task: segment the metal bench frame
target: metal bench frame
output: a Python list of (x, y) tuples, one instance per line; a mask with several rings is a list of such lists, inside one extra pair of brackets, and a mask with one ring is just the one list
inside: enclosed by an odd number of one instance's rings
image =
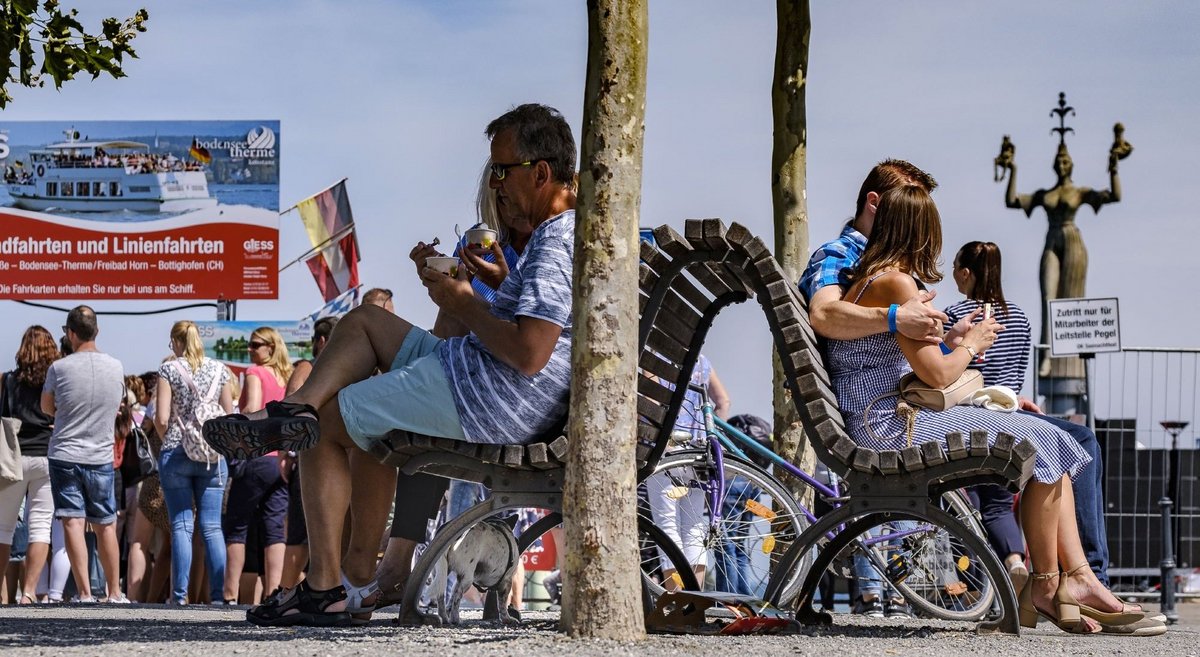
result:
[[(950, 528), (974, 551), (998, 589), (1003, 614), (997, 620), (981, 622), (978, 628), (1019, 634), (1015, 596), (1005, 570), (987, 545), (956, 518), (940, 509), (937, 501), (946, 490), (983, 483), (998, 483), (1016, 491), (1032, 476), (1034, 446), (1002, 433), (990, 447), (985, 432), (947, 435), (948, 451), (936, 442), (893, 452), (861, 449), (848, 437), (802, 297), (762, 241), (738, 223), (728, 227), (719, 219), (687, 220), (683, 237), (667, 225), (654, 230), (657, 246), (642, 242), (639, 278), (638, 482), (650, 476), (669, 443), (669, 437), (686, 394), (686, 386), (715, 317), (726, 306), (756, 297), (762, 307), (782, 363), (793, 402), (820, 460), (846, 481), (849, 502), (819, 519), (797, 539), (774, 567), (766, 599), (777, 601), (787, 577), (809, 550), (825, 542), (828, 533), (843, 527), (820, 552), (806, 576), (796, 617), (803, 622), (831, 623), (832, 618), (811, 608), (818, 581), (825, 568), (857, 535), (884, 520), (915, 519)], [(481, 483), (490, 488), (493, 495), (441, 528), (414, 568), (405, 592), (404, 620), (415, 620), (416, 601), (433, 561), (459, 535), (484, 517), (509, 508), (538, 507), (561, 512), (567, 438), (559, 432), (528, 445), (489, 445), (394, 432), (372, 450), (373, 455), (409, 474), (423, 473)], [(697, 588), (689, 568), (682, 568), (685, 588)], [(657, 529), (648, 518), (640, 517), (638, 526), (651, 533)], [(554, 519), (544, 519), (537, 527), (549, 527)]]

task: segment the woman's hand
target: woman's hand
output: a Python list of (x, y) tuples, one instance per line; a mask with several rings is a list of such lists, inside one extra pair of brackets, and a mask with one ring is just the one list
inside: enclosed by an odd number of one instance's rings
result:
[[(468, 248), (459, 250), (457, 255), (466, 265), (469, 273), (475, 278), (479, 279), (490, 288), (497, 291), (510, 272), (503, 253), (503, 248), (498, 242), (493, 241), (489, 249), (476, 249)], [(489, 262), (482, 257), (490, 252), (494, 258), (494, 262)]]
[(994, 317), (989, 317), (971, 327), (963, 337), (961, 342), (961, 346), (969, 346), (975, 349), (978, 353), (982, 353), (987, 349), (994, 344), (998, 332), (1005, 328), (998, 323)]
[(436, 238), (430, 243), (418, 242), (410, 252), (409, 257), (415, 264), (418, 277), (421, 278), (426, 265), (426, 258), (444, 255), (436, 250), (436, 246), (440, 243), (440, 239)]

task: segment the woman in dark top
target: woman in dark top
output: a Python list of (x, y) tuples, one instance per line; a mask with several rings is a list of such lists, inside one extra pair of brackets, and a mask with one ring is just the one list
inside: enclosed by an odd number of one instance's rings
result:
[(23, 479), (16, 482), (0, 481), (0, 565), (8, 562), (14, 532), (19, 512), (28, 496), (29, 500), (27, 523), (29, 534), (25, 573), (20, 602), (26, 604), (34, 602), (33, 593), (49, 553), (51, 524), (54, 509), (49, 478), (47, 452), (53, 418), (41, 412), (40, 397), (48, 368), (60, 355), (56, 342), (45, 328), (34, 325), (25, 330), (16, 358), (16, 369), (3, 374), (0, 398), (0, 416), (14, 417), (22, 421), (18, 439), (21, 451)]

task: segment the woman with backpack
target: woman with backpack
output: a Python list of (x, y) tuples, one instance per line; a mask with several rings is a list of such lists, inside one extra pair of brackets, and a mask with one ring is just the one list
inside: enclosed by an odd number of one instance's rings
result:
[(228, 470), (225, 461), (208, 446), (201, 434), (202, 422), (212, 416), (233, 411), (230, 376), (224, 365), (205, 356), (196, 323), (184, 320), (174, 323), (170, 333), (170, 347), (174, 355), (160, 366), (154, 417), (155, 430), (162, 439), (162, 448), (159, 459), (159, 475), (171, 524), (172, 584), (171, 603), (186, 604), (189, 574), (192, 560), (193, 504), (198, 511), (199, 523), (204, 539), (210, 588), (214, 601), (222, 600), (226, 553), (221, 521), (222, 505)]

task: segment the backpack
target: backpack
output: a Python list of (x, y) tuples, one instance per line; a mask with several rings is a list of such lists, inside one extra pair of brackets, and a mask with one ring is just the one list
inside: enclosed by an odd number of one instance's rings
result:
[(180, 417), (176, 418), (180, 425), (181, 435), (181, 444), (188, 458), (198, 463), (215, 464), (222, 458), (204, 439), (202, 433), (203, 424), (207, 421), (225, 415), (225, 410), (219, 405), (220, 383), (221, 375), (214, 376), (206, 395), (201, 395), (195, 383), (194, 377), (187, 367), (178, 359), (171, 361), (180, 372), (184, 379), (198, 399), (199, 403), (190, 421), (185, 423)]

